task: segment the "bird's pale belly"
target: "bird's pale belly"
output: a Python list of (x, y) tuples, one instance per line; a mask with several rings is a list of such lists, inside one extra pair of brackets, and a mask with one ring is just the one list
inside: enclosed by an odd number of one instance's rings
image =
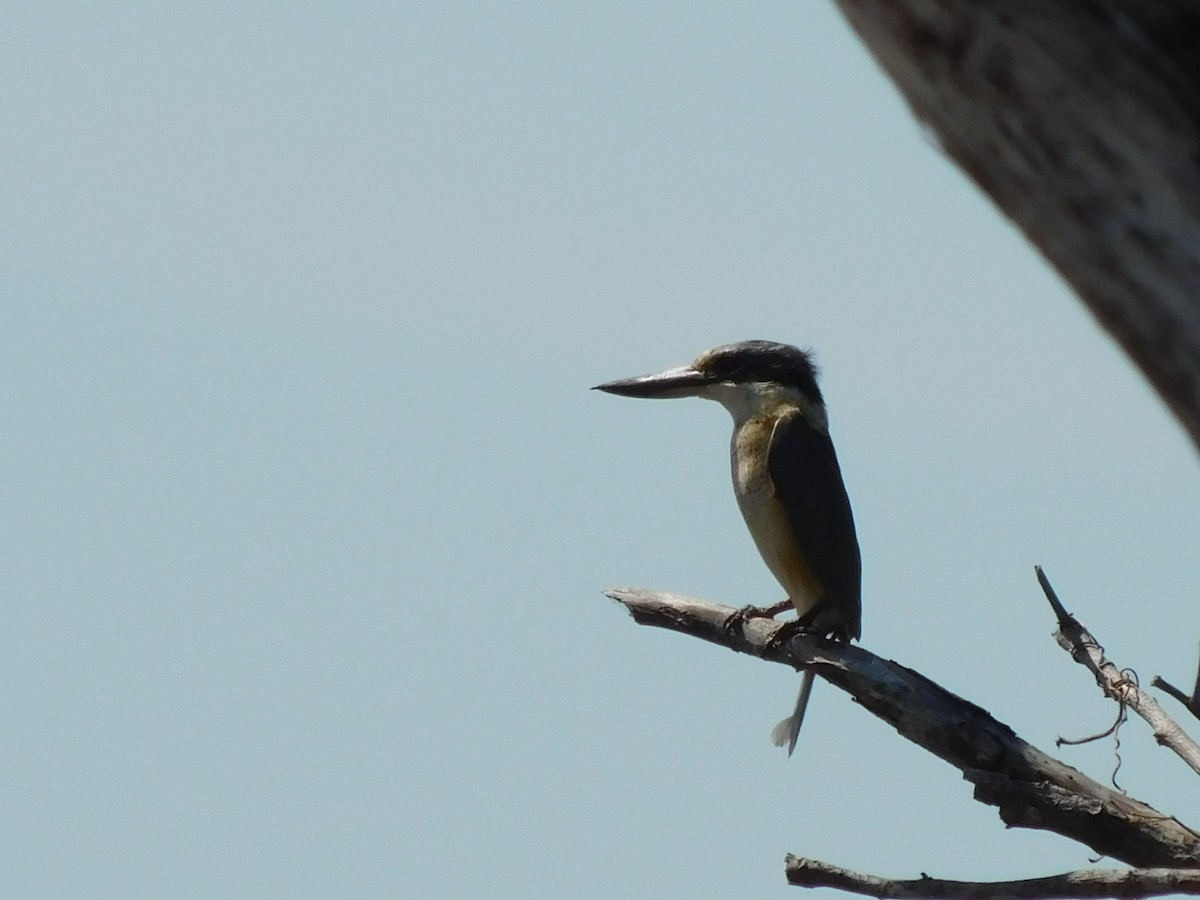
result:
[(803, 616), (814, 607), (821, 596), (822, 590), (798, 550), (790, 526), (771, 480), (766, 449), (776, 421), (772, 418), (750, 420), (735, 431), (732, 448), (733, 478), (736, 497), (750, 533), (765, 563), (787, 593), (798, 613)]

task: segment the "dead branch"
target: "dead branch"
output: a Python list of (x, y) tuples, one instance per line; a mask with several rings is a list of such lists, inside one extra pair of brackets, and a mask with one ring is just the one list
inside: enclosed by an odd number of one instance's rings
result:
[(667, 628), (774, 662), (810, 670), (851, 695), (863, 707), (895, 728), (899, 734), (961, 769), (965, 779), (975, 785), (975, 799), (998, 808), (1002, 820), (1010, 826), (1051, 830), (1084, 844), (1096, 852), (1135, 866), (1200, 867), (1200, 835), (1170, 816), (1104, 786), (1026, 742), (983, 709), (951, 693), (915, 671), (856, 646), (799, 635), (777, 645), (770, 643), (780, 625), (772, 620), (750, 619), (729, 635), (724, 627), (734, 608), (662, 592), (624, 588), (605, 593), (625, 605), (638, 623)]
[(1197, 675), (1191, 695), (1189, 696), (1176, 686), (1159, 676), (1154, 676), (1151, 683), (1152, 687), (1158, 688), (1182, 703), (1194, 717), (1200, 718), (1200, 666), (1198, 666)]
[(1200, 894), (1200, 869), (1083, 870), (1038, 878), (999, 882), (964, 882), (922, 876), (916, 879), (900, 880), (858, 873), (819, 861), (788, 855), (786, 862), (788, 884), (810, 888), (827, 887), (872, 897), (911, 900), (918, 898), (947, 898), (951, 900), (1029, 900), (1033, 898), (1140, 898), (1172, 893)]
[(1055, 636), (1058, 643), (1071, 654), (1073, 659), (1091, 671), (1097, 683), (1106, 695), (1137, 713), (1151, 726), (1155, 740), (1175, 753), (1200, 775), (1200, 747), (1162, 708), (1155, 699), (1143, 690), (1117, 666), (1106, 658), (1103, 647), (1077, 619), (1066, 611), (1040, 566), (1036, 566), (1035, 570), (1039, 582), (1056, 616), (1059, 626)]
[(1200, 448), (1200, 164), (1200, 3), (1195, 0), (1080, 0), (1065, 4), (1036, 0), (836, 0), (840, 10), (946, 152), (1044, 254), (1143, 371)]

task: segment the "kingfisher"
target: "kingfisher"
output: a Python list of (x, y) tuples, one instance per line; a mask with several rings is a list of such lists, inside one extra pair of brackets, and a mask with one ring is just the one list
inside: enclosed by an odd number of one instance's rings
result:
[[(861, 557), (851, 507), (829, 431), (828, 417), (811, 354), (792, 345), (753, 339), (706, 350), (689, 365), (598, 385), (595, 389), (620, 396), (660, 399), (696, 397), (718, 401), (731, 413), (734, 425), (730, 449), (733, 486), (738, 505), (762, 559), (787, 594), (787, 600), (767, 608), (749, 607), (735, 615), (771, 617), (793, 606), (798, 617), (793, 627), (838, 640), (858, 639), (861, 634)], [(771, 735), (775, 744), (793, 753), (813, 686), (813, 673), (805, 670), (793, 714), (778, 724)]]

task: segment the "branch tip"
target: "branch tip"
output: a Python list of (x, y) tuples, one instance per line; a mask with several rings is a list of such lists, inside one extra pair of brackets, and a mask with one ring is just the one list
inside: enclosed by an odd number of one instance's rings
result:
[(1154, 676), (1151, 682), (1151, 686), (1160, 689), (1179, 702), (1195, 717), (1200, 719), (1200, 666), (1198, 666), (1196, 681), (1190, 696), (1170, 682), (1160, 676)]
[(1065, 625), (1073, 618), (1065, 609), (1044, 571), (1040, 565), (1035, 565), (1035, 571), (1037, 579), (1060, 625)]

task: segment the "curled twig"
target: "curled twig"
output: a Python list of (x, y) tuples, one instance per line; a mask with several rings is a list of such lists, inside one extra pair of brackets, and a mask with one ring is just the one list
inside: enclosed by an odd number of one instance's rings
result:
[(1135, 712), (1152, 726), (1156, 742), (1172, 750), (1200, 775), (1200, 747), (1162, 708), (1150, 695), (1141, 689), (1134, 674), (1129, 669), (1122, 669), (1106, 658), (1104, 648), (1074, 616), (1067, 612), (1040, 566), (1036, 566), (1035, 571), (1040, 585), (1056, 616), (1058, 627), (1055, 637), (1059, 644), (1070, 653), (1073, 659), (1091, 671), (1098, 685), (1106, 695)]

